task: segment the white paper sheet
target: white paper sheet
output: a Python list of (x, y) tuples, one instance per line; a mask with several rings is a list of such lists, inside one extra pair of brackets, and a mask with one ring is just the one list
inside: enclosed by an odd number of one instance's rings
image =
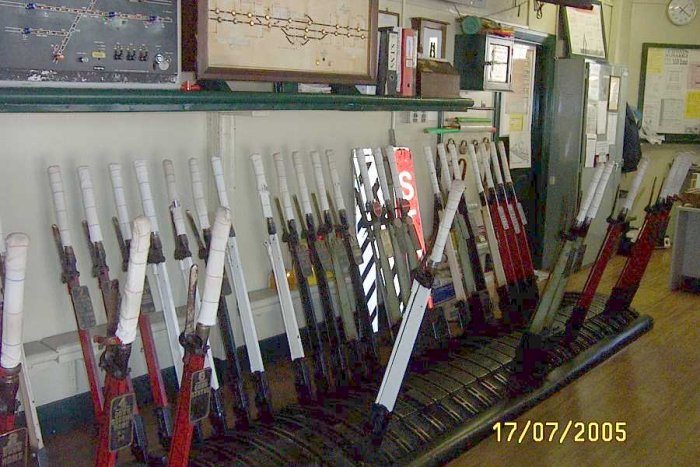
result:
[(502, 93), (501, 120), (502, 124), (500, 134), (509, 138), (511, 168), (527, 168), (531, 167), (532, 96), (534, 91), (534, 68), (536, 57), (534, 47), (529, 45), (516, 44), (514, 48), (513, 73), (513, 85), (512, 92)]
[(617, 114), (608, 114), (608, 122), (606, 136), (608, 141), (610, 141), (614, 145), (617, 140), (617, 132), (618, 118)]
[(607, 121), (608, 117), (607, 110), (607, 101), (599, 101), (597, 105), (597, 116), (596, 120), (597, 122), (597, 129), (596, 134), (606, 134), (607, 128)]
[(594, 5), (592, 10), (579, 9), (571, 7), (567, 7), (568, 27), (570, 47), (572, 54), (583, 55), (605, 59), (606, 58), (604, 37), (602, 19), (602, 10), (601, 5)]
[(589, 64), (588, 85), (588, 101), (595, 101), (599, 100), (600, 96), (600, 65), (593, 63)]
[(700, 107), (694, 104), (697, 88), (700, 83), (700, 49), (693, 49), (652, 47), (648, 51), (646, 69), (643, 106), (643, 123), (652, 131), (660, 133), (683, 134), (692, 134), (700, 132), (700, 111)]
[(595, 166), (596, 147), (597, 139), (596, 135), (588, 135), (586, 139), (585, 156), (585, 168), (591, 168)]
[(531, 167), (531, 135), (530, 131), (511, 133), (510, 138), (510, 164), (511, 168), (527, 168)]
[(590, 103), (590, 101), (587, 105), (586, 118), (586, 129), (585, 133), (589, 135), (597, 135), (597, 116), (598, 118), (597, 105), (594, 103)]
[(659, 129), (663, 132), (678, 133), (683, 133), (683, 127), (684, 99), (667, 98), (661, 99), (661, 103)]
[(609, 144), (607, 140), (601, 140), (596, 143), (596, 147), (595, 152), (597, 156), (599, 156), (600, 161), (601, 160), (605, 160), (605, 157), (608, 155), (609, 151)]

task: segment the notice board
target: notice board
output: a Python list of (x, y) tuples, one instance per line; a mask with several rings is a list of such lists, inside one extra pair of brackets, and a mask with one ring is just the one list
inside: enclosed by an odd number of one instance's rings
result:
[(509, 137), (510, 165), (511, 169), (528, 168), (532, 167), (532, 143), (531, 139), (533, 115), (533, 102), (535, 77), (536, 47), (532, 45), (519, 43), (515, 42), (513, 53), (512, 92), (505, 92), (501, 94), (500, 125), (499, 135)]
[(643, 47), (642, 65), (640, 77), (639, 104), (643, 114), (643, 122), (649, 129), (665, 136), (666, 142), (700, 143), (700, 45), (692, 45), (645, 43)]

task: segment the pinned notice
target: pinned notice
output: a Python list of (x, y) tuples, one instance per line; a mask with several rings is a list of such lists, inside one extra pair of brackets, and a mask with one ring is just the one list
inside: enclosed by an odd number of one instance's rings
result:
[(607, 109), (607, 101), (600, 101), (597, 106), (597, 115), (596, 119), (597, 125), (597, 134), (606, 134), (607, 128), (607, 122), (608, 118)]
[(608, 141), (612, 141), (612, 142), (616, 141), (617, 137), (617, 133), (618, 119), (617, 115), (613, 114), (608, 116), (607, 132), (606, 136)]
[(510, 132), (522, 132), (524, 127), (524, 114), (510, 114), (509, 128)]
[(692, 91), (687, 93), (687, 97), (685, 109), (685, 119), (700, 119), (700, 91)]
[(659, 74), (663, 74), (664, 64), (664, 49), (658, 48), (651, 48), (648, 50), (647, 63), (647, 73)]
[(597, 139), (596, 135), (588, 135), (586, 139), (585, 163), (585, 167), (590, 168), (595, 167)]

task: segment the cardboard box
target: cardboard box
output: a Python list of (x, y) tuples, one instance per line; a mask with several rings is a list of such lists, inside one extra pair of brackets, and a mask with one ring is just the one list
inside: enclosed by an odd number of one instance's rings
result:
[(416, 88), (420, 97), (431, 98), (459, 98), (460, 86), (460, 73), (448, 62), (434, 60), (418, 59), (417, 81)]

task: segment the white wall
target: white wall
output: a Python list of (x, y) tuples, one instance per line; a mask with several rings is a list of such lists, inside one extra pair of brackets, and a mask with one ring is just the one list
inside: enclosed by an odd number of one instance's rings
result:
[[(71, 337), (75, 324), (70, 301), (59, 279), (59, 264), (50, 230), (55, 218), (45, 168), (56, 163), (62, 167), (67, 191), (69, 212), (82, 280), (90, 289), (98, 324), (105, 321), (98, 287), (90, 273), (89, 256), (81, 231), (82, 210), (75, 168), (84, 163), (91, 166), (104, 236), (113, 277), (120, 277), (120, 260), (111, 225), (114, 210), (107, 168), (110, 162), (122, 162), (132, 217), (141, 212), (137, 188), (131, 162), (139, 157), (148, 161), (166, 256), (172, 257), (173, 246), (161, 161), (165, 158), (174, 159), (182, 198), (187, 207), (192, 207), (186, 160), (190, 157), (200, 157), (202, 168), (208, 169), (208, 146), (207, 114), (202, 113), (116, 113), (112, 114), (0, 114), (0, 185), (3, 195), (0, 199), (0, 215), (6, 232), (26, 231), (31, 237), (25, 307), (25, 342), (32, 342), (30, 354), (42, 357), (30, 358), (30, 369), (38, 404), (42, 404), (88, 390), (77, 346)], [(357, 146), (380, 146), (388, 144), (391, 113), (295, 112), (271, 112), (260, 118), (238, 113), (233, 120), (233, 152), (224, 155), (235, 223), (237, 228), (248, 285), (251, 290), (267, 288), (270, 268), (262, 242), (265, 232), (248, 157), (253, 151), (265, 155), (269, 178), (274, 174), (270, 156), (275, 150), (288, 154), (293, 150), (334, 149), (339, 166), (347, 202), (351, 206), (350, 150)], [(422, 150), (423, 145), (434, 143), (435, 139), (422, 133), (423, 126), (435, 126), (435, 122), (427, 124), (398, 124), (397, 143), (413, 148), (424, 226), (429, 229), (432, 218), (432, 201)], [(549, 33), (555, 32), (556, 6), (545, 5), (543, 20), (536, 19), (530, 3), (519, 10), (505, 11), (496, 17)], [(450, 3), (433, 0), (408, 0), (405, 7), (406, 17), (421, 16), (453, 22), (457, 12)], [(284, 332), (280, 320), (274, 318), (274, 307), (266, 315), (256, 317), (261, 339)], [(484, 9), (459, 8), (460, 12), (482, 15), (512, 7), (511, 0), (487, 1)], [(185, 302), (179, 269), (171, 259), (168, 264), (178, 306)], [(162, 367), (171, 365), (163, 331), (157, 331), (156, 338)], [(401, 12), (402, 1), (380, 2), (380, 8)], [(142, 374), (145, 368), (138, 358), (133, 358), (134, 375)], [(453, 41), (448, 39), (447, 58), (453, 56)], [(448, 38), (456, 32), (456, 25), (450, 24)], [(212, 196), (211, 180), (205, 180)], [(397, 114), (399, 123), (405, 115)], [(271, 182), (273, 194), (277, 183)]]
[[(700, 18), (689, 25), (682, 27), (674, 26), (668, 19), (666, 14), (667, 0), (626, 0), (621, 3), (622, 17), (617, 52), (619, 63), (628, 66), (629, 71), (628, 102), (637, 107), (643, 43), (700, 44)], [(643, 186), (645, 201), (638, 201), (632, 213), (640, 219), (643, 218), (643, 208), (649, 195), (654, 176), (658, 177), (657, 188), (677, 152), (693, 151), (698, 154), (698, 163), (700, 163), (700, 145), (664, 144), (660, 146), (644, 144), (642, 148), (644, 156), (650, 159), (651, 165)], [(634, 174), (623, 176), (623, 186), (630, 184)]]
[[(73, 359), (78, 357), (76, 346), (71, 346), (70, 371), (59, 369), (68, 336), (53, 339), (49, 337), (74, 331), (75, 323), (69, 298), (59, 279), (59, 263), (50, 230), (55, 218), (46, 173), (48, 165), (57, 164), (62, 166), (72, 230), (82, 283), (89, 287), (98, 324), (105, 322), (99, 289), (90, 271), (90, 259), (80, 225), (83, 213), (76, 171), (79, 165), (90, 165), (112, 277), (121, 277), (119, 252), (111, 225), (114, 208), (107, 166), (112, 162), (122, 162), (127, 196), (132, 217), (142, 213), (132, 162), (137, 158), (147, 159), (168, 267), (177, 305), (184, 305), (185, 293), (179, 269), (171, 257), (174, 247), (167, 207), (168, 203), (162, 170), (162, 159), (169, 158), (175, 162), (180, 197), (185, 207), (193, 208), (187, 161), (190, 157), (200, 157), (200, 166), (209, 174), (207, 115), (203, 113), (143, 114), (0, 114), (3, 144), (0, 150), (0, 185), (5, 195), (0, 199), (0, 210), (6, 232), (22, 230), (31, 236), (25, 308), (25, 342), (41, 341), (56, 352), (54, 365), (43, 362), (38, 381), (52, 381), (52, 386), (41, 386), (36, 389), (39, 403), (70, 396), (72, 384), (86, 390), (80, 362), (74, 365)], [(352, 148), (387, 145), (391, 114), (386, 112), (271, 112), (265, 116), (236, 115), (232, 120), (233, 152), (224, 155), (234, 222), (236, 226), (248, 285), (251, 291), (266, 288), (269, 283), (270, 266), (263, 243), (266, 236), (249, 155), (256, 152), (264, 155), (269, 184), (273, 195), (277, 195), (277, 183), (271, 155), (277, 150), (290, 157), (292, 149), (302, 151), (334, 149), (341, 175), (347, 205), (352, 206), (350, 158)], [(432, 221), (432, 199), (422, 148), (436, 139), (420, 131), (423, 125), (398, 124), (397, 133), (398, 143), (413, 148), (424, 226), (429, 229)], [(263, 317), (258, 322), (260, 339), (283, 333), (282, 321)], [(157, 336), (162, 366), (170, 365), (164, 332)], [(210, 195), (209, 211), (214, 211), (213, 181), (208, 175), (204, 182)], [(309, 160), (307, 156), (307, 179), (313, 184)], [(135, 363), (135, 375), (144, 367)], [(296, 191), (296, 180), (291, 178), (292, 191)]]
[[(83, 218), (76, 169), (80, 164), (90, 165), (100, 208), (100, 217), (113, 276), (119, 277), (121, 262), (111, 226), (111, 217), (114, 211), (107, 166), (111, 162), (122, 162), (132, 217), (141, 212), (131, 161), (140, 157), (150, 161), (151, 177), (156, 195), (162, 200), (160, 218), (166, 250), (171, 255), (173, 247), (169, 221), (165, 216), (165, 195), (162, 170), (158, 162), (166, 156), (182, 162), (192, 155), (204, 155), (206, 129), (204, 116), (200, 114), (0, 114), (0, 132), (3, 144), (0, 148), (0, 183), (4, 195), (0, 200), (0, 211), (6, 231), (23, 230), (31, 236), (32, 242), (29, 256), (27, 289), (25, 304), (25, 341), (31, 341), (75, 329), (70, 301), (59, 279), (59, 262), (49, 227), (55, 220), (46, 171), (49, 165), (58, 164), (62, 167), (68, 200), (70, 218), (82, 282), (90, 286), (95, 306), (101, 305), (95, 281), (91, 276), (90, 261), (80, 223)], [(96, 307), (97, 322), (104, 322), (104, 312)], [(177, 271), (174, 267), (172, 273), (174, 279)]]

